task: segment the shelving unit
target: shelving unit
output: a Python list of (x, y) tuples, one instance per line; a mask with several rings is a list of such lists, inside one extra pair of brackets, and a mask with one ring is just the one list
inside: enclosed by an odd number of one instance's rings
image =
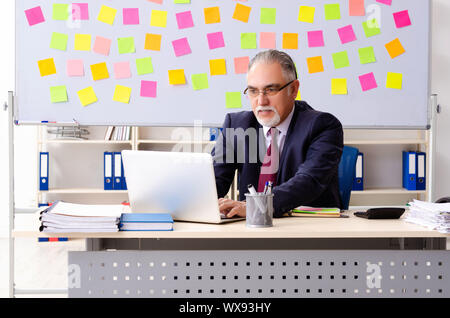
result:
[[(86, 127), (90, 130), (89, 140), (71, 140), (49, 139), (44, 127), (38, 127), (38, 151), (50, 151), (50, 191), (38, 191), (36, 201), (40, 203), (60, 199), (67, 195), (73, 200), (82, 202), (86, 199), (115, 203), (127, 200), (127, 190), (103, 190), (103, 152), (107, 150), (120, 151), (125, 149), (144, 150), (210, 152), (216, 142), (209, 140), (209, 128), (204, 128), (200, 131), (193, 128), (155, 127), (132, 127), (130, 140), (124, 141), (109, 141), (103, 140), (106, 127)], [(350, 204), (355, 206), (374, 205), (373, 200), (380, 202), (380, 196), (388, 204), (395, 204), (402, 205), (414, 198), (425, 200), (429, 197), (428, 189), (424, 191), (408, 191), (401, 186), (401, 150), (419, 150), (429, 153), (429, 131), (413, 130), (352, 130), (344, 130), (344, 144), (355, 147), (365, 154), (365, 191), (352, 191), (352, 199)], [(83, 181), (83, 173), (88, 176), (85, 181), (74, 182), (69, 186), (57, 186), (62, 182), (57, 182), (51, 175), (52, 168), (55, 164), (52, 154), (58, 154), (57, 158), (67, 158), (67, 149), (70, 149), (70, 157), (88, 155), (81, 166), (87, 169), (78, 173)], [(238, 195), (236, 177), (229, 193), (230, 198), (237, 199)], [(57, 165), (58, 172), (56, 176), (63, 178), (68, 169), (74, 176), (72, 169), (64, 168), (62, 163), (61, 167)], [(384, 176), (379, 173), (381, 166), (389, 169)], [(175, 129), (184, 129), (179, 133), (174, 135)], [(97, 158), (93, 160), (89, 156), (93, 152)], [(429, 169), (429, 160), (427, 160), (427, 176)], [(187, 135), (180, 138), (181, 132)], [(195, 138), (182, 139), (187, 136)]]

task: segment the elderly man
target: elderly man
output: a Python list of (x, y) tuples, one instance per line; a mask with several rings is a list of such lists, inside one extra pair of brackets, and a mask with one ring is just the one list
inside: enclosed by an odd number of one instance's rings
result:
[[(252, 111), (248, 111), (226, 114), (222, 133), (212, 153), (214, 160), (214, 166), (220, 211), (228, 217), (246, 216), (245, 195), (248, 191), (247, 186), (252, 183), (258, 191), (262, 191), (267, 181), (273, 181), (274, 207), (274, 217), (279, 217), (297, 206), (304, 205), (319, 207), (341, 207), (338, 179), (338, 169), (343, 147), (343, 132), (341, 123), (333, 115), (315, 110), (304, 101), (295, 101), (299, 87), (295, 65), (288, 54), (275, 50), (258, 53), (249, 63), (247, 79), (247, 87), (244, 92), (251, 102)], [(239, 202), (223, 198), (228, 192), (237, 169), (238, 173)]]

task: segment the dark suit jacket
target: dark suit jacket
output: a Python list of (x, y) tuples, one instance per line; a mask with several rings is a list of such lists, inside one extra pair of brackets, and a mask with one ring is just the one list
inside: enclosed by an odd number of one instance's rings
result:
[[(280, 159), (276, 185), (273, 189), (274, 197), (274, 217), (278, 217), (296, 207), (302, 205), (317, 207), (342, 207), (339, 191), (338, 174), (338, 169), (343, 147), (343, 132), (341, 122), (331, 114), (317, 111), (313, 109), (305, 102), (296, 101), (293, 116), (286, 137)], [(239, 201), (245, 200), (245, 193), (249, 193), (246, 185), (251, 184), (257, 188), (261, 166), (266, 150), (262, 127), (251, 110), (237, 113), (230, 113), (226, 115), (222, 133), (219, 137), (212, 153), (214, 160), (214, 167), (218, 197), (224, 197), (228, 192), (237, 168), (238, 176)]]

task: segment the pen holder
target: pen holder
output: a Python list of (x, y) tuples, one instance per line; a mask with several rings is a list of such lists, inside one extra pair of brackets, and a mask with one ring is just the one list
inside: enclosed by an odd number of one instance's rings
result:
[(268, 194), (260, 193), (254, 194), (246, 193), (246, 226), (254, 228), (273, 227), (273, 194)]

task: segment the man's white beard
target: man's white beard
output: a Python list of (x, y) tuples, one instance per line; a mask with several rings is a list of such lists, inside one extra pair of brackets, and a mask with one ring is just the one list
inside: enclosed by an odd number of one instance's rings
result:
[[(269, 127), (273, 127), (277, 126), (280, 122), (281, 119), (279, 114), (276, 109), (272, 106), (257, 106), (256, 111), (255, 109), (256, 115), (256, 117), (259, 123), (263, 126)], [(258, 113), (258, 112), (262, 110), (272, 110), (274, 113), (273, 117), (270, 119), (265, 119), (259, 118)]]

